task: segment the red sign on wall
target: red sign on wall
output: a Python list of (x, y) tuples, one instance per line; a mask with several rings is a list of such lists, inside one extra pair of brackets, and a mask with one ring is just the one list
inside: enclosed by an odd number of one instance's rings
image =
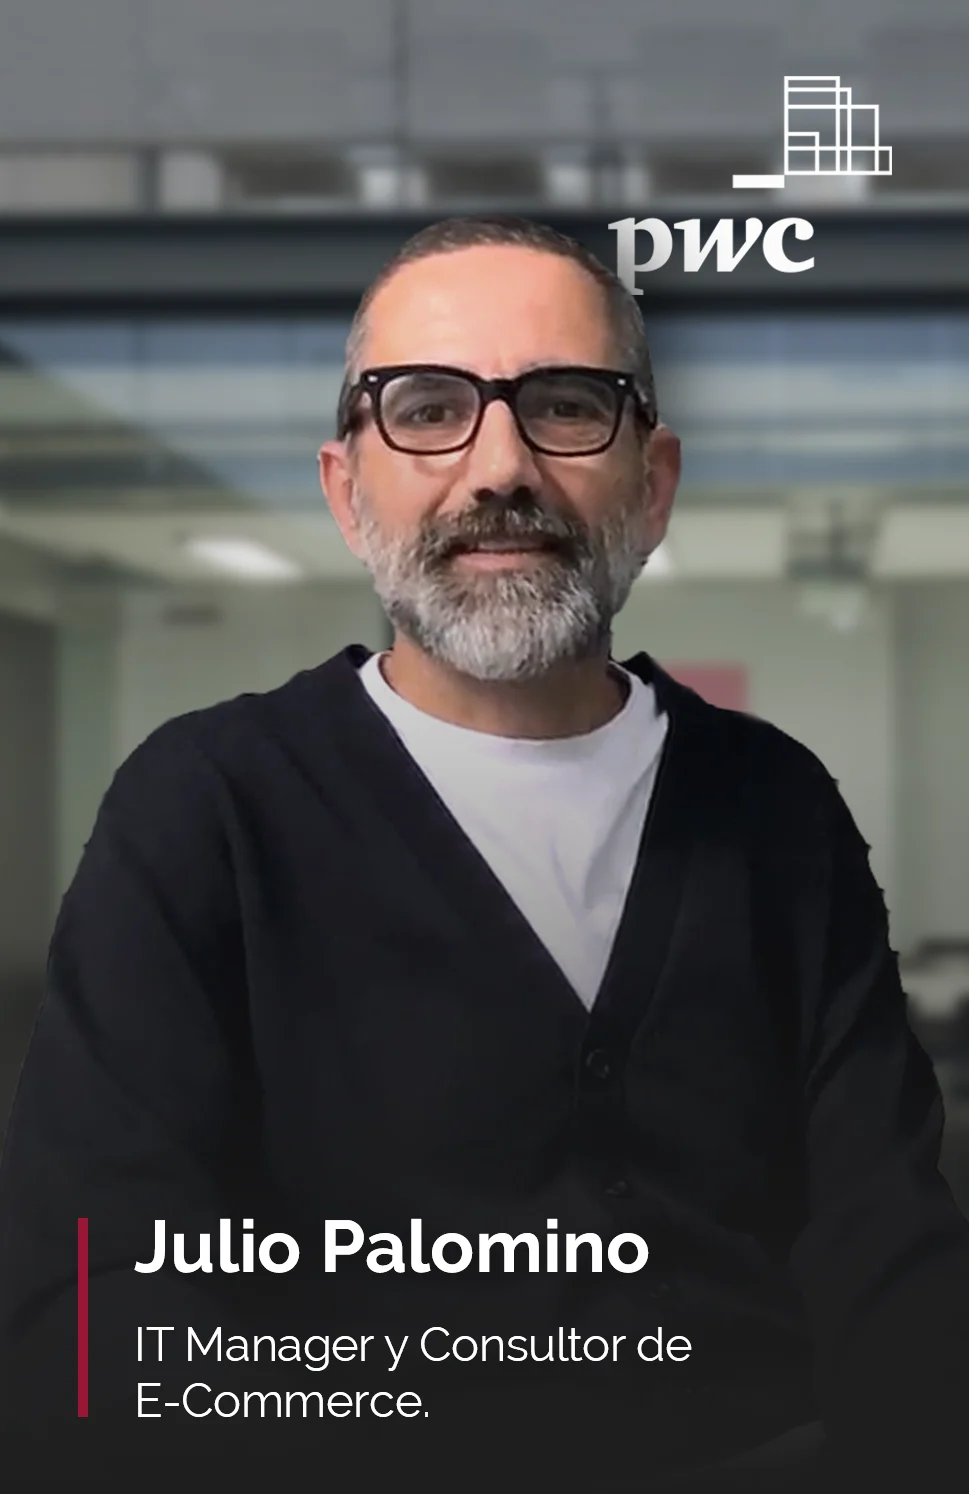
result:
[(708, 702), (716, 706), (732, 710), (749, 711), (748, 671), (744, 665), (705, 663), (667, 663), (662, 666), (673, 678), (692, 689)]

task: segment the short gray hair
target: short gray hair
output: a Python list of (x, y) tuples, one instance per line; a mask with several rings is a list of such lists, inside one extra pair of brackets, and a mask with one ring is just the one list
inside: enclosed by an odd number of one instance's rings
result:
[(600, 286), (621, 359), (635, 376), (637, 391), (644, 405), (655, 417), (656, 401), (652, 364), (639, 306), (619, 277), (576, 240), (544, 224), (511, 215), (476, 215), (451, 218), (429, 225), (411, 236), (385, 265), (366, 290), (353, 317), (346, 345), (345, 374), (338, 404), (337, 431), (341, 437), (347, 433), (350, 420), (350, 392), (358, 378), (369, 309), (378, 291), (404, 266), (435, 255), (477, 246), (508, 245), (554, 254), (580, 265)]

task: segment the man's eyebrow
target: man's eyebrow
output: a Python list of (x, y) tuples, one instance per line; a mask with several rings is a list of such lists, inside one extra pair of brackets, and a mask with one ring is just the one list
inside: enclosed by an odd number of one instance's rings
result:
[[(546, 356), (527, 360), (521, 364), (515, 377), (538, 370), (598, 366), (586, 364), (574, 358)], [(452, 369), (456, 372), (469, 374), (479, 377), (484, 377), (466, 363), (458, 362), (433, 362), (421, 360), (398, 365), (402, 368), (412, 368), (416, 373), (425, 372), (432, 374), (443, 369)]]
[(521, 373), (529, 372), (539, 369), (550, 368), (588, 366), (573, 358), (544, 357), (526, 361), (520, 368)]
[[(521, 364), (515, 377), (535, 371), (547, 369), (585, 367), (591, 366), (575, 358), (547, 356), (527, 360)], [(476, 372), (465, 365), (455, 365), (450, 366), (460, 368), (466, 372)]]

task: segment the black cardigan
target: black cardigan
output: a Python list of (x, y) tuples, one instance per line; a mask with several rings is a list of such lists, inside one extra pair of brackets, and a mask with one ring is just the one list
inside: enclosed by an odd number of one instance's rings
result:
[[(761, 720), (711, 707), (640, 653), (625, 666), (653, 683), (671, 724), (632, 882), (601, 991), (591, 1014), (356, 678), (367, 651), (355, 645), (270, 693), (243, 697), (169, 722), (137, 749), (115, 776), (55, 926), (47, 990), (16, 1094), (0, 1175), (0, 1334), (18, 1411), (74, 1418), (75, 1226), (90, 1218), (92, 1414), (84, 1435), (113, 1418), (132, 1427), (136, 1381), (160, 1374), (134, 1362), (134, 1324), (239, 1323), (264, 1331), (411, 1330), (526, 1332), (572, 1325), (588, 1333), (682, 1333), (694, 1344), (688, 1365), (512, 1372), (448, 1365), (429, 1381), (437, 1410), (420, 1435), (424, 1472), (445, 1426), (532, 1433), (546, 1472), (553, 1440), (565, 1469), (580, 1466), (580, 1447), (609, 1446), (608, 1469), (652, 1470), (729, 1452), (816, 1417), (863, 1455), (934, 1447), (963, 1407), (969, 1334), (969, 1232), (937, 1170), (943, 1111), (930, 1064), (910, 1032), (884, 910), (861, 839), (830, 776), (807, 750)], [(355, 1260), (330, 1276), (319, 1271), (325, 1218), (406, 1235), (410, 1218), (421, 1217), (427, 1241), (443, 1231), (562, 1230), (642, 1234), (651, 1258), (639, 1274), (372, 1275)], [(302, 1260), (291, 1276), (137, 1275), (131, 1265), (150, 1256), (155, 1218), (190, 1233), (244, 1217), (298, 1239)], [(180, 1363), (171, 1367), (173, 1390), (228, 1370)], [(175, 1414), (136, 1431), (159, 1449), (176, 1439)], [(247, 1367), (245, 1384), (269, 1388), (274, 1380)]]

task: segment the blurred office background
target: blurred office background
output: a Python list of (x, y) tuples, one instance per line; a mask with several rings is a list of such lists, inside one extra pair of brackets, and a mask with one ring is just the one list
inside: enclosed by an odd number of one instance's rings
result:
[[(807, 215), (816, 226), (811, 274), (777, 275), (751, 254), (734, 274), (665, 272), (644, 294), (664, 416), (685, 438), (685, 482), (669, 540), (617, 624), (617, 656), (645, 648), (708, 691), (767, 717), (815, 748), (836, 775), (872, 849), (918, 1025), (932, 1050), (950, 1102), (950, 1175), (969, 1192), (969, 693), (969, 17), (963, 1), (860, 0), (614, 0), (471, 4), (469, 0), (163, 0), (0, 0), (0, 1108), (5, 1118), (39, 993), (51, 923), (115, 766), (162, 719), (242, 690), (268, 688), (353, 640), (380, 647), (387, 631), (364, 574), (345, 550), (316, 487), (315, 450), (331, 430), (347, 323), (366, 280), (414, 227), (450, 213), (500, 207), (559, 224), (615, 264), (614, 219)], [(877, 104), (892, 175), (789, 180), (782, 194), (734, 192), (732, 173), (781, 170), (784, 73), (839, 74), (860, 103)]]

